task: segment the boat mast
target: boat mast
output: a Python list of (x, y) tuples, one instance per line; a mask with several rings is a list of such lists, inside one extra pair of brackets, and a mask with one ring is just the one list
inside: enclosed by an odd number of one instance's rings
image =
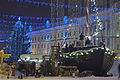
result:
[(89, 9), (88, 11), (89, 4), (89, 0), (87, 0), (87, 4), (86, 8), (87, 12), (87, 17), (86, 15), (87, 22), (86, 33), (88, 37), (89, 35)]

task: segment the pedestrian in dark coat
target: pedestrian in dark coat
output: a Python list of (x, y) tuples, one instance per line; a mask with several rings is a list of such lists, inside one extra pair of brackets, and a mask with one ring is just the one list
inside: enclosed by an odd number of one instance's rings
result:
[(85, 43), (85, 47), (86, 46), (91, 44), (91, 42), (87, 36), (87, 39)]
[(84, 40), (85, 36), (81, 33), (79, 39), (80, 37), (80, 41), (82, 48), (84, 45)]

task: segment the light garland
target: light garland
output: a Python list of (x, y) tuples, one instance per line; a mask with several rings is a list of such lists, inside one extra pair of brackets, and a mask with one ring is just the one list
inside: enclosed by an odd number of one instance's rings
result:
[[(75, 6), (69, 5), (57, 4), (53, 4), (45, 2), (41, 2), (29, 0), (8, 0), (8, 2), (12, 2), (23, 3), (23, 2), (26, 3), (30, 4), (31, 6), (31, 4), (35, 6), (35, 5), (40, 6), (50, 6), (51, 7), (52, 6), (60, 8), (60, 7), (64, 8), (62, 7), (69, 8), (77, 8), (86, 9), (86, 7), (82, 7), (77, 5), (78, 6), (74, 5)], [(94, 9), (103, 10), (111, 10), (109, 9), (114, 10), (119, 10), (120, 12), (120, 8), (113, 8), (115, 9), (109, 8), (99, 8), (93, 7), (89, 7), (89, 9), (94, 10)], [(95, 5), (96, 4), (95, 0), (90, 0), (94, 2), (93, 4)]]
[[(31, 25), (34, 27), (32, 28), (37, 27), (37, 24), (40, 28), (40, 25), (45, 25), (47, 23), (36, 23), (26, 22), (27, 21), (21, 23), (24, 24), (27, 26), (27, 25)], [(114, 18), (114, 16), (102, 16), (104, 17), (100, 16), (96, 16), (98, 17), (88, 17), (93, 20), (89, 21), (90, 22), (94, 22), (95, 19), (100, 18), (97, 20), (101, 19), (105, 18), (103, 19), (108, 18)], [(17, 22), (15, 21), (10, 21), (4, 20), (0, 20), (0, 23), (1, 23), (5, 23), (3, 25), (1, 24), (0, 25), (1, 26), (5, 26), (8, 27), (10, 25), (5, 25), (6, 24), (15, 24)], [(60, 25), (58, 24), (62, 25), (66, 25), (63, 23), (48, 23), (51, 25), (51, 24)], [(76, 22), (80, 24), (83, 24), (87, 21), (84, 21), (80, 22)], [(78, 18), (74, 18), (72, 19), (77, 19), (78, 21)], [(11, 25), (10, 26), (10, 27), (14, 27)], [(84, 18), (81, 19), (84, 20)], [(70, 24), (69, 22), (68, 24)], [(33, 26), (34, 24), (35, 26)]]

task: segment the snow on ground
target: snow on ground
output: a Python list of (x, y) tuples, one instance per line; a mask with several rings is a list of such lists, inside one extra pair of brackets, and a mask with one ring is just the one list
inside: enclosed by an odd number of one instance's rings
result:
[[(41, 78), (30, 77), (22, 79), (16, 79), (13, 77), (9, 78), (11, 79), (6, 79), (6, 77), (0, 77), (0, 80), (118, 80), (118, 77), (96, 77), (92, 76), (90, 77), (74, 77), (76, 78), (70, 77), (39, 77)], [(120, 80), (120, 79), (119, 78), (119, 80)]]
[(114, 77), (115, 76), (118, 76), (119, 75), (118, 70), (118, 66), (120, 63), (120, 61), (118, 60), (114, 61), (114, 62), (111, 69), (110, 69), (109, 73), (112, 73)]

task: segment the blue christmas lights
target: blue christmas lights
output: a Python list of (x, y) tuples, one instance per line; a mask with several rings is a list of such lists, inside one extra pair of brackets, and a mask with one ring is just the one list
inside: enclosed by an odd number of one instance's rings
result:
[[(31, 23), (31, 22), (22, 22), (22, 24), (26, 24), (26, 25), (45, 25), (46, 23)], [(65, 16), (63, 20), (64, 20), (65, 25), (67, 23), (67, 20), (71, 20), (71, 19), (78, 20), (78, 19), (82, 19), (83, 20), (87, 18), (77, 18), (76, 16), (75, 18), (66, 18)], [(7, 20), (0, 20), (0, 23), (9, 23), (9, 24), (15, 24), (16, 23), (16, 21), (7, 21)], [(114, 18), (114, 16), (98, 16), (99, 18)], [(96, 17), (89, 17), (89, 19), (96, 19)], [(60, 20), (61, 18), (54, 18), (54, 19), (56, 19), (56, 20)], [(47, 20), (47, 18), (46, 17), (43, 17), (43, 19), (46, 19)], [(7, 18), (9, 18), (10, 15), (9, 14)], [(51, 25), (55, 23), (49, 23)], [(23, 16), (18, 16), (22, 18)], [(4, 16), (4, 15), (1, 15), (1, 16)], [(53, 18), (52, 18), (53, 19)], [(57, 24), (57, 23), (56, 24)]]
[[(26, 27), (29, 27), (29, 30), (32, 31), (32, 28), (35, 28), (35, 29), (44, 29), (47, 28), (47, 27), (44, 26), (31, 26), (31, 24), (33, 25), (34, 23), (32, 24), (32, 23), (29, 23), (29, 24), (25, 22), (23, 22), (24, 24), (28, 24), (29, 26), (27, 26), (25, 25)], [(61, 26), (51, 26), (49, 27), (50, 28), (50, 27), (64, 27), (65, 26), (65, 23), (52, 23), (56, 25), (61, 25)], [(5, 25), (5, 24), (0, 24), (0, 27), (16, 27), (14, 25)], [(101, 16), (98, 16), (99, 18), (114, 18), (114, 16), (104, 16), (104, 17)], [(1, 22), (5, 22), (6, 24), (10, 24), (16, 21), (2, 21), (2, 20), (0, 20)], [(82, 22), (73, 22), (77, 24), (85, 24), (86, 23), (86, 21), (82, 21)], [(96, 19), (97, 17), (90, 17), (90, 19), (92, 18), (92, 19)], [(90, 20), (89, 23), (91, 23), (94, 22), (94, 20)], [(66, 24), (67, 25), (67, 24), (73, 24), (71, 22)], [(85, 20), (85, 18), (82, 18), (83, 20)], [(48, 23), (51, 24), (51, 23)], [(78, 18), (77, 18), (78, 19)], [(38, 24), (39, 24), (39, 23)], [(31, 27), (31, 28), (30, 27)], [(7, 33), (7, 32), (6, 33)]]
[[(67, 24), (68, 23), (67, 16), (65, 16), (63, 20), (64, 20), (64, 24)], [(75, 17), (75, 19), (76, 19), (76, 18)]]
[(7, 36), (6, 37), (11, 35), (9, 34), (0, 34), (0, 36), (5, 36), (3, 37)]
[(47, 20), (46, 23), (46, 27), (49, 28), (50, 26), (49, 20)]
[(50, 35), (47, 35), (46, 38), (46, 40), (50, 40)]
[(11, 31), (0, 31), (0, 33), (11, 33)]
[(32, 29), (31, 24), (29, 27), (29, 30), (31, 33)]
[[(3, 17), (3, 18), (12, 18), (12, 19), (15, 19), (15, 17), (18, 18), (20, 17), (21, 19), (25, 19), (25, 20), (38, 20), (39, 21), (39, 20), (46, 21), (46, 20), (50, 20), (50, 21), (53, 20), (53, 19), (57, 21), (57, 20), (63, 20), (64, 21), (64, 23), (67, 23), (67, 20), (71, 20), (71, 19), (77, 20), (80, 19), (79, 17), (75, 17), (75, 18), (67, 18), (67, 16), (65, 16), (64, 18), (48, 18), (48, 17), (26, 17), (26, 16), (4, 15), (4, 14), (0, 14), (1, 17)], [(30, 23), (30, 22), (26, 22), (26, 24), (28, 24), (28, 25), (45, 25), (46, 23)], [(0, 23), (3, 22), (3, 23), (8, 23), (8, 21), (4, 20), (3, 21), (0, 21)], [(15, 24), (16, 21), (9, 21), (9, 23)], [(97, 16), (103, 18), (108, 16)], [(89, 17), (91, 19), (95, 17)], [(23, 22), (22, 24), (25, 24), (25, 22)], [(85, 19), (85, 18), (82, 18), (82, 19)], [(50, 24), (52, 24), (51, 22)], [(108, 17), (109, 17), (109, 16)]]
[[(69, 8), (80, 8), (85, 10), (86, 8), (87, 7), (83, 7), (76, 5), (78, 6), (74, 5), (76, 6), (69, 5), (57, 4), (55, 4), (43, 2), (34, 1), (30, 0), (8, 0), (8, 2), (16, 2), (20, 3), (18, 2), (23, 3), (24, 2), (25, 3), (29, 3), (31, 6), (31, 4), (35, 6), (35, 5), (40, 6), (50, 6), (51, 8), (51, 6), (60, 8), (60, 7), (64, 8), (62, 7)], [(95, 9), (100, 10), (113, 10), (120, 11), (120, 8), (100, 8), (92, 7), (87, 8), (91, 10), (97, 10)]]
[(63, 37), (63, 38), (67, 38), (68, 36), (68, 32), (64, 32)]
[(0, 41), (1, 40), (9, 39), (7, 37), (0, 37)]
[(9, 40), (0, 40), (0, 42), (4, 42)]

